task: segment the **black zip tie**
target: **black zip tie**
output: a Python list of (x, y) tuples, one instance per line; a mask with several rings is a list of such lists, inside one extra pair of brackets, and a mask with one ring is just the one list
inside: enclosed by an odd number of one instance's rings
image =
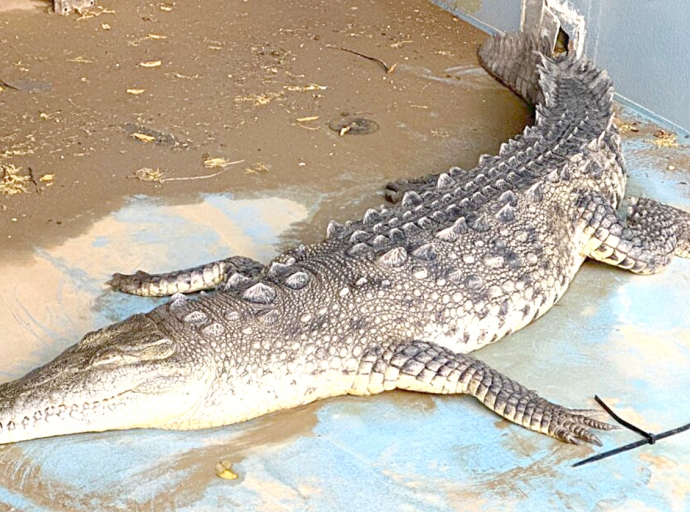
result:
[(617, 422), (628, 429), (635, 432), (644, 437), (648, 440), (649, 444), (654, 444), (656, 440), (655, 435), (647, 432), (632, 424), (628, 422), (619, 416), (597, 395), (595, 395), (595, 399), (598, 404)]
[(595, 395), (595, 399), (606, 411), (615, 420), (620, 424), (628, 429), (637, 433), (646, 439), (641, 440), (601, 453), (575, 463), (572, 467), (576, 467), (610, 457), (619, 453), (631, 450), (646, 444), (652, 445), (664, 438), (690, 430), (690, 423), (680, 427), (657, 434), (647, 432), (621, 418), (608, 406), (599, 397)]

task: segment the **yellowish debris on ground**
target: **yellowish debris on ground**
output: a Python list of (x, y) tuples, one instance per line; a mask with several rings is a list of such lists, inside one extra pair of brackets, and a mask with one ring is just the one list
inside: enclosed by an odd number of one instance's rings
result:
[(677, 141), (677, 137), (675, 133), (669, 132), (662, 130), (658, 130), (654, 132), (655, 139), (651, 141), (656, 147), (676, 148), (680, 147)]
[(229, 480), (236, 480), (239, 476), (238, 474), (232, 471), (232, 464), (226, 461), (222, 461), (216, 465), (216, 474), (221, 478)]
[(146, 168), (142, 168), (134, 172), (134, 177), (142, 181), (148, 181), (153, 182), (162, 183), (164, 179), (164, 173), (159, 169)]
[(12, 164), (5, 165), (0, 165), (0, 192), (5, 196), (11, 196), (23, 193), (28, 193), (27, 185), (31, 178), (29, 175), (20, 175), (21, 168), (17, 167)]

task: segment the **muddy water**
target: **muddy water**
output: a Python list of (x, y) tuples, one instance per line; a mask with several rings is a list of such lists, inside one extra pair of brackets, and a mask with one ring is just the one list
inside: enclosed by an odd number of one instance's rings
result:
[[(370, 2), (213, 0), (201, 2), (143, 2), (139, 0), (98, 0), (98, 7), (81, 16), (62, 17), (49, 13), (46, 1), (22, 1), (23, 9), (0, 11), (0, 80), (6, 84), (0, 94), (0, 164), (18, 166), (22, 175), (32, 174), (24, 195), (0, 196), (0, 252), (62, 243), (122, 206), (125, 197), (141, 194), (180, 203), (197, 203), (201, 192), (225, 192), (241, 198), (263, 192), (284, 197), (327, 195), (315, 216), (315, 232), (320, 234), (329, 217), (348, 218), (363, 209), (351, 203), (379, 204), (378, 190), (388, 180), (443, 170), (452, 165), (472, 167), (481, 153), (495, 151), (499, 143), (523, 128), (529, 112), (521, 102), (478, 69), (474, 52), (485, 35), (423, 0)], [(379, 124), (376, 134), (341, 136), (327, 127), (343, 113), (356, 113)], [(133, 176), (143, 167), (162, 171), (164, 183), (143, 181)], [(203, 162), (215, 157), (239, 163), (222, 168), (205, 168)], [(386, 73), (380, 63), (340, 49), (352, 50), (381, 60), (394, 72)], [(161, 134), (148, 143), (132, 135)], [(307, 231), (304, 238), (313, 239), (318, 235)]]
[[(0, 166), (14, 166), (25, 177), (25, 193), (0, 197), (0, 382), (11, 380), (54, 357), (88, 331), (153, 307), (157, 302), (113, 293), (103, 284), (114, 271), (165, 271), (239, 253), (267, 262), (280, 248), (320, 239), (330, 218), (345, 221), (382, 202), (381, 186), (389, 180), (443, 171), (453, 165), (471, 169), (481, 153), (491, 152), (528, 122), (529, 109), (479, 68), (474, 54), (484, 35), (424, 1), (251, 1), (157, 2), (97, 0), (98, 6), (85, 14), (62, 17), (48, 13), (46, 1), (0, 2)], [(296, 488), (273, 475), (273, 459), (291, 461), (295, 440), (315, 436), (316, 457), (348, 453), (347, 447), (315, 432), (322, 403), (284, 415), (274, 415), (245, 425), (199, 433), (140, 432), (71, 437), (0, 448), (0, 505), (36, 509), (170, 509), (182, 506), (214, 506), (213, 489), (220, 489), (224, 500), (282, 509), (324, 492), (317, 480), (306, 476)], [(368, 417), (375, 411), (414, 418), (419, 410), (434, 411), (435, 401), (428, 397), (402, 398), (394, 393), (377, 401), (337, 399), (335, 416)], [(328, 126), (343, 119), (345, 113), (375, 122), (379, 130), (366, 135), (340, 134)], [(215, 477), (214, 465), (223, 458), (238, 465), (240, 482), (231, 485)], [(333, 467), (327, 460), (303, 468)], [(230, 164), (221, 167), (205, 166), (220, 159)], [(296, 467), (291, 463), (279, 473), (287, 474)]]

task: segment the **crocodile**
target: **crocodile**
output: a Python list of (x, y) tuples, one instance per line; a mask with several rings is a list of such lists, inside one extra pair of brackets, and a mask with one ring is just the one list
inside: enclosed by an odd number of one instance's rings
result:
[(173, 295), (167, 303), (89, 334), (49, 363), (12, 382), (0, 384), (0, 444), (58, 435), (131, 428), (198, 429), (231, 424), (330, 397), (371, 395), (395, 389), (429, 393), (470, 395), (506, 420), (567, 443), (601, 443), (595, 432), (612, 428), (589, 409), (573, 409), (555, 404), (467, 354), (502, 338), (545, 314), (560, 298), (587, 257), (643, 275), (661, 271), (675, 256), (690, 257), (690, 214), (647, 198), (631, 198), (628, 212), (619, 213), (626, 182), (625, 164), (612, 110), (613, 86), (607, 74), (586, 58), (553, 55), (547, 42), (522, 33), (491, 36), (478, 52), (481, 65), (535, 107), (535, 123), (502, 146), (497, 156), (482, 156), (472, 171), (458, 169), (388, 186), (391, 204), (366, 211), (362, 218), (342, 225), (331, 221), (324, 241), (287, 250), (266, 265), (238, 256), (170, 274), (116, 274), (110, 284), (120, 291), (152, 296)]

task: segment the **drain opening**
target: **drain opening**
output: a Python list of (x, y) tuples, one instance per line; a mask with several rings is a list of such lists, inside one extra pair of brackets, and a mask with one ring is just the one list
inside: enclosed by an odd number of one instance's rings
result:
[(560, 26), (558, 32), (554, 46), (553, 51), (554, 56), (558, 57), (567, 55), (571, 47), (571, 39), (569, 34), (562, 29)]

